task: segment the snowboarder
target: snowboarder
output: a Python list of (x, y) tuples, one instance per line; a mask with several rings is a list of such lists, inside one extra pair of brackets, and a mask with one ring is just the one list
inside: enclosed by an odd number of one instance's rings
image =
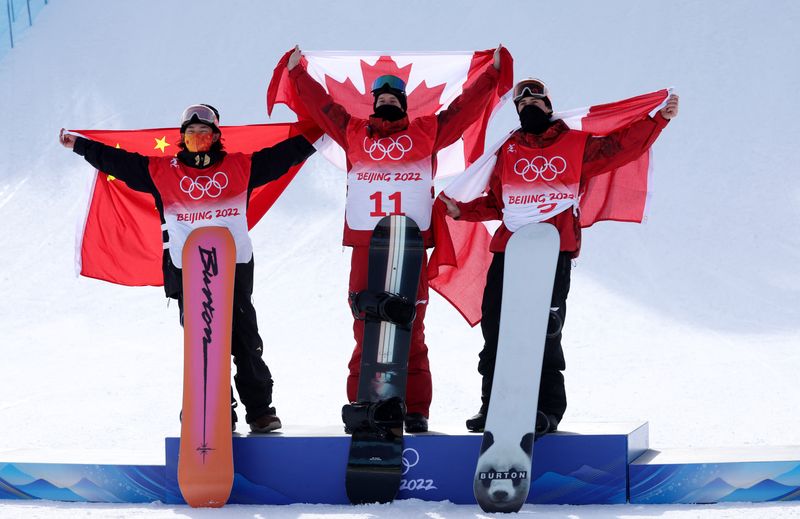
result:
[[(435, 244), (430, 222), (434, 198), (433, 185), (437, 152), (458, 140), (466, 129), (481, 115), (496, 89), (499, 77), (501, 45), (494, 53), (494, 64), (440, 114), (408, 119), (406, 84), (399, 77), (388, 75), (378, 77), (371, 86), (374, 113), (367, 119), (359, 119), (349, 114), (347, 108), (336, 103), (320, 85), (299, 65), (302, 55), (298, 46), (291, 55), (287, 65), (289, 76), (312, 119), (346, 151), (348, 166), (348, 187), (343, 245), (352, 247), (349, 287), (350, 299), (367, 288), (367, 269), (369, 246), (372, 229), (383, 214), (377, 203), (392, 205), (383, 209), (394, 214), (406, 214), (420, 225), (427, 249)], [(427, 255), (423, 261), (417, 296), (416, 318), (413, 324), (406, 395), (407, 412), (404, 422), (406, 432), (427, 432), (432, 385), (424, 333), (424, 319), (428, 298)], [(347, 395), (351, 403), (356, 399), (362, 352), (363, 320), (354, 320), (355, 347), (349, 363)], [(391, 190), (382, 194), (371, 182), (374, 172), (404, 173), (397, 181), (380, 183)]]
[[(593, 176), (608, 172), (640, 157), (656, 139), (667, 124), (678, 112), (678, 96), (670, 95), (664, 107), (653, 117), (646, 117), (606, 136), (596, 137), (580, 131), (570, 129), (564, 121), (552, 119), (553, 109), (547, 87), (539, 79), (526, 79), (515, 85), (513, 97), (521, 125), (500, 147), (486, 195), (465, 203), (458, 202), (442, 193), (440, 197), (446, 205), (448, 217), (469, 221), (503, 220), (489, 246), (494, 257), (488, 270), (482, 304), (481, 328), (485, 343), (479, 355), (478, 371), (482, 376), (481, 405), (478, 413), (466, 421), (467, 429), (474, 432), (484, 431), (493, 380), (500, 318), (505, 246), (514, 229), (535, 221), (543, 221), (554, 225), (560, 233), (560, 251), (556, 269), (541, 377), (536, 428), (537, 436), (555, 431), (567, 407), (563, 373), (565, 362), (561, 342), (561, 331), (565, 318), (567, 297), (570, 285), (571, 260), (579, 255), (581, 224), (577, 203), (580, 186)], [(528, 200), (534, 200), (537, 195), (537, 185), (559, 190), (560, 204), (546, 204), (552, 212), (549, 218), (543, 218), (540, 211), (524, 207)], [(515, 189), (513, 198), (502, 190)]]
[[(94, 167), (119, 179), (132, 189), (153, 195), (161, 219), (164, 248), (163, 263), (164, 285), (167, 298), (177, 299), (183, 325), (183, 298), (181, 268), (181, 251), (187, 236), (196, 226), (215, 225), (227, 227), (234, 236), (237, 252), (233, 298), (232, 355), (236, 366), (235, 385), (246, 410), (246, 420), (252, 432), (265, 433), (282, 427), (275, 408), (271, 406), (273, 383), (271, 373), (262, 358), (263, 343), (258, 331), (255, 310), (251, 301), (253, 286), (254, 262), (246, 218), (247, 206), (252, 189), (277, 179), (316, 151), (302, 135), (287, 139), (275, 145), (253, 153), (251, 159), (240, 153), (228, 153), (224, 150), (217, 109), (204, 103), (186, 107), (181, 119), (179, 153), (174, 157), (153, 158), (133, 153), (68, 133), (62, 128), (59, 137), (60, 144), (82, 156)], [(227, 217), (217, 217), (212, 210), (210, 219), (195, 220), (191, 215), (209, 212), (210, 200), (216, 203), (225, 203)], [(233, 429), (236, 424), (236, 413), (232, 411)], [(232, 394), (232, 407), (237, 406)]]

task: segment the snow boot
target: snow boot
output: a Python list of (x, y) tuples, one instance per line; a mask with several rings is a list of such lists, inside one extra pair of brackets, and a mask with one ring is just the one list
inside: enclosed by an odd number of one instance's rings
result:
[(485, 427), (486, 420), (487, 414), (487, 409), (485, 406), (481, 406), (481, 407), (477, 414), (466, 420), (466, 428), (471, 432), (483, 432)]
[(428, 421), (426, 417), (420, 413), (409, 413), (404, 417), (405, 433), (421, 433), (428, 432)]
[(542, 411), (537, 411), (537, 414), (535, 430), (535, 441), (546, 434), (557, 431), (557, 427), (560, 421), (559, 418), (554, 415), (546, 413)]
[(271, 407), (267, 412), (249, 423), (251, 431), (255, 433), (267, 433), (281, 428), (282, 424), (276, 413), (275, 408)]

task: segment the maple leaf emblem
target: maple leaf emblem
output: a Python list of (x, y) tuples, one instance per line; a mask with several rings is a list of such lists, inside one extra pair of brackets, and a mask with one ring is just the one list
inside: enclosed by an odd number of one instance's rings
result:
[[(370, 88), (375, 79), (380, 76), (389, 74), (400, 77), (407, 85), (413, 63), (400, 68), (390, 56), (380, 56), (373, 66), (362, 60), (360, 62), (365, 88), (365, 93), (360, 93), (349, 77), (342, 83), (326, 75), (325, 80), (328, 91), (332, 98), (347, 109), (351, 116), (359, 118), (368, 118), (373, 112), (373, 98)], [(442, 84), (429, 87), (424, 80), (411, 91), (406, 91), (407, 99), (408, 115), (410, 119), (421, 116), (435, 114), (441, 107), (440, 99), (446, 85)]]

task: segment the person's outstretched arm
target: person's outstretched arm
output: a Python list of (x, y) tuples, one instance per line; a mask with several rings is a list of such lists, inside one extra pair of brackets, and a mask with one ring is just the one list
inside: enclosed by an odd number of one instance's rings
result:
[(434, 150), (437, 151), (446, 147), (455, 142), (462, 137), (464, 131), (484, 113), (486, 107), (491, 101), (496, 89), (499, 78), (501, 44), (494, 52), (494, 64), (478, 78), (470, 87), (465, 89), (448, 107), (437, 115), (438, 121), (438, 127)]
[(287, 139), (275, 145), (253, 153), (251, 161), (251, 171), (249, 185), (251, 189), (275, 180), (287, 173), (292, 167), (303, 162), (316, 151), (310, 142), (302, 134)]
[(346, 132), (351, 116), (343, 106), (335, 102), (319, 83), (310, 76), (304, 68), (299, 65), (302, 54), (297, 45), (288, 60), (287, 66), (289, 77), (309, 114), (316, 124), (320, 126), (324, 132), (331, 136), (339, 145), (346, 149)]
[(671, 119), (677, 116), (679, 97), (673, 94), (669, 97), (665, 106), (653, 117), (646, 117), (614, 132), (602, 137), (588, 137), (584, 153), (582, 172), (584, 179), (618, 168), (640, 157), (654, 142)]
[(142, 155), (106, 145), (99, 142), (70, 134), (62, 128), (59, 137), (59, 142), (66, 148), (71, 149), (98, 170), (111, 175), (122, 181), (129, 187), (137, 191), (150, 193), (157, 192), (149, 172), (149, 159)]

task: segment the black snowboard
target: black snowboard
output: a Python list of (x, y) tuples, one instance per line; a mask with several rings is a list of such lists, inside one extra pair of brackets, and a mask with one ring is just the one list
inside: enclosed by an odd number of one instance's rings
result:
[(365, 320), (360, 376), (356, 402), (346, 405), (343, 410), (343, 419), (352, 436), (345, 482), (348, 498), (355, 504), (393, 501), (400, 487), (402, 468), (404, 403), (406, 390), (408, 360), (416, 299), (424, 248), (419, 229), (414, 221), (404, 216), (388, 216), (380, 220), (373, 233), (370, 244), (367, 290), (351, 297), (354, 316)]

